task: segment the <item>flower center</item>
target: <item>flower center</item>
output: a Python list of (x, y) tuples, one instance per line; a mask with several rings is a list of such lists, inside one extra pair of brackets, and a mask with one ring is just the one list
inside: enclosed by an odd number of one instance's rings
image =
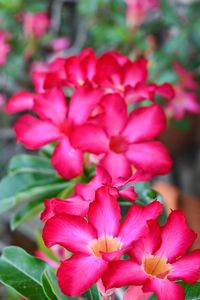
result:
[(118, 250), (121, 249), (122, 245), (119, 239), (120, 238), (115, 237), (115, 238), (111, 236), (103, 236), (103, 237), (96, 239), (95, 239), (90, 243), (89, 247), (93, 254), (94, 255), (97, 257), (101, 258), (102, 256), (101, 252), (110, 253)]
[(122, 153), (126, 151), (128, 147), (126, 140), (121, 136), (112, 136), (110, 139), (110, 143), (109, 145), (111, 150), (117, 153)]
[(170, 271), (171, 267), (170, 268), (170, 264), (167, 263), (167, 259), (163, 257), (150, 255), (151, 256), (148, 256), (143, 259), (143, 263), (142, 263), (144, 271), (148, 274), (154, 277), (157, 277), (162, 279), (166, 278), (166, 277)]
[(69, 134), (72, 129), (72, 122), (68, 120), (66, 120), (60, 124), (59, 127), (60, 132), (68, 136)]

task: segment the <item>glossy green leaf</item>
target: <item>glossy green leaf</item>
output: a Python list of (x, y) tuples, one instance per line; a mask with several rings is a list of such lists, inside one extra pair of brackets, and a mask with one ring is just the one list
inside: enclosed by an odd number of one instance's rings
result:
[(92, 285), (92, 289), (91, 287), (85, 294), (84, 292), (84, 297), (88, 300), (101, 300), (101, 298), (98, 290), (96, 285), (94, 285), (93, 287)]
[(28, 254), (22, 249), (14, 246), (11, 246), (4, 249), (2, 256), (0, 258), (0, 282), (14, 289), (18, 293), (30, 300), (46, 300), (48, 299), (44, 293), (41, 281), (42, 275), (46, 267), (46, 263)]
[(26, 200), (29, 201), (36, 200), (43, 197), (51, 197), (57, 194), (58, 192), (67, 187), (68, 184), (67, 181), (56, 181), (53, 176), (48, 176), (44, 174), (28, 173), (15, 173), (11, 174), (1, 180), (0, 185), (0, 213), (4, 212), (17, 204), (22, 202)]
[(164, 21), (169, 25), (178, 25), (182, 24), (180, 22), (179, 16), (177, 14), (175, 9), (172, 5), (169, 0), (161, 0), (161, 8), (163, 16)]
[(185, 300), (200, 300), (200, 282), (195, 283), (197, 284), (190, 285), (185, 283), (181, 283), (182, 287), (183, 286), (185, 290)]
[(57, 279), (55, 274), (52, 269), (48, 266), (46, 268), (42, 278), (43, 286), (46, 293), (50, 298), (48, 299), (53, 300), (75, 300), (78, 298), (70, 297), (69, 297), (63, 294), (58, 286)]
[(15, 230), (17, 227), (33, 218), (35, 216), (39, 214), (42, 210), (44, 206), (43, 202), (45, 201), (42, 199), (38, 199), (40, 200), (33, 201), (29, 203), (26, 204), (19, 210), (17, 212), (11, 220), (10, 223), (11, 230)]
[(23, 172), (32, 173), (38, 173), (43, 174), (56, 176), (56, 173), (48, 159), (44, 157), (30, 155), (22, 154), (20, 155), (14, 156), (11, 160), (8, 167), (8, 172), (11, 173), (19, 173)]

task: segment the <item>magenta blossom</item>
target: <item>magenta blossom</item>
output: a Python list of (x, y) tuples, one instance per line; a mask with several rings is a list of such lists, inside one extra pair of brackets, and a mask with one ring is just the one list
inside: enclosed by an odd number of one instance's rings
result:
[(185, 115), (187, 112), (199, 114), (200, 112), (200, 103), (198, 103), (197, 98), (196, 92), (190, 91), (186, 89), (181, 85), (177, 85), (175, 88), (176, 96), (166, 104), (165, 109), (165, 111), (168, 117), (177, 119), (178, 120), (182, 119)]
[(126, 13), (127, 23), (128, 27), (132, 29), (141, 25), (150, 11), (154, 10), (159, 8), (159, 1), (157, 0), (125, 0), (125, 1), (127, 5), (127, 9)]
[(147, 221), (156, 219), (162, 210), (162, 205), (156, 201), (144, 207), (138, 205), (134, 205), (129, 209), (128, 213), (120, 225), (121, 216), (120, 211), (120, 207), (117, 203), (117, 198), (109, 193), (109, 189), (105, 186), (97, 190), (94, 202), (90, 205), (88, 213), (88, 221), (84, 218), (77, 216), (65, 214), (60, 214), (56, 215), (47, 221), (44, 227), (43, 234), (44, 241), (47, 247), (57, 244), (62, 246), (73, 253), (72, 257), (66, 260), (61, 262), (60, 266), (57, 273), (58, 281), (60, 288), (66, 295), (73, 296), (81, 295), (100, 279), (109, 266), (109, 262), (113, 260), (119, 259), (122, 254), (127, 251), (131, 244), (145, 234), (148, 228)]
[(195, 250), (188, 254), (185, 253), (192, 245), (197, 235), (187, 226), (185, 217), (181, 211), (173, 211), (168, 218), (167, 223), (162, 227), (155, 221), (149, 223), (149, 232), (147, 236), (133, 243), (130, 253), (131, 260), (114, 262), (111, 262), (109, 270), (103, 275), (103, 282), (106, 288), (120, 287), (128, 285), (143, 285), (143, 292), (152, 292), (157, 294), (159, 300), (170, 300), (176, 298), (176, 300), (184, 300), (184, 289), (178, 284), (174, 282), (177, 280), (182, 280), (187, 283), (193, 284), (198, 280), (200, 272), (200, 250)]
[(166, 120), (163, 112), (159, 105), (154, 105), (147, 107), (138, 108), (134, 110), (128, 116), (127, 106), (123, 99), (117, 94), (109, 94), (102, 98), (100, 105), (103, 112), (92, 121), (76, 128), (71, 139), (72, 145), (76, 148), (96, 154), (103, 154), (100, 163), (109, 173), (112, 178), (122, 178), (127, 179), (132, 175), (133, 169), (142, 169), (153, 176), (166, 173), (170, 171), (172, 162), (166, 149), (163, 144), (154, 139), (166, 129)]
[(74, 128), (78, 125), (84, 124), (99, 101), (101, 97), (100, 91), (96, 90), (92, 90), (85, 87), (77, 90), (72, 97), (69, 106), (67, 105), (66, 98), (62, 90), (56, 88), (52, 89), (45, 93), (35, 96), (34, 101), (33, 112), (37, 114), (39, 118), (28, 114), (24, 115), (16, 122), (15, 127), (16, 136), (17, 140), (27, 147), (29, 149), (38, 149), (56, 140), (57, 144), (52, 157), (52, 164), (62, 177), (71, 178), (82, 174), (83, 156), (82, 151), (73, 147), (70, 142), (69, 137), (73, 132)]
[(68, 198), (63, 200), (56, 198), (49, 199), (45, 200), (45, 209), (41, 215), (41, 220), (45, 221), (57, 214), (63, 213), (84, 216), (88, 213), (89, 205), (94, 201), (95, 197), (95, 191), (102, 186), (106, 186), (110, 189), (110, 193), (117, 197), (121, 197), (129, 200), (130, 201), (134, 201), (138, 195), (135, 192), (133, 187), (123, 188), (129, 183), (134, 183), (148, 180), (148, 176), (141, 171), (137, 171), (132, 177), (125, 181), (123, 180), (113, 181), (111, 177), (105, 169), (101, 167), (97, 166), (95, 175), (89, 183), (85, 184), (81, 183), (77, 183), (75, 187), (75, 194)]
[(42, 37), (47, 31), (50, 25), (50, 20), (48, 14), (45, 12), (39, 12), (35, 13), (27, 12), (23, 12), (20, 17), (21, 21), (22, 19), (24, 29), (24, 33), (27, 38), (33, 37), (38, 38)]

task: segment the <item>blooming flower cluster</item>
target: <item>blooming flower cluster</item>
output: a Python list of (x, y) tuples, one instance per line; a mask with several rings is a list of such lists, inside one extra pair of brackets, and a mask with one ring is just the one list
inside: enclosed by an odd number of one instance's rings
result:
[(186, 71), (179, 63), (175, 63), (174, 65), (174, 69), (178, 77), (178, 81), (175, 87), (175, 94), (176, 96), (168, 103), (167, 104), (165, 108), (166, 113), (169, 117), (174, 118), (178, 120), (183, 118), (187, 112), (194, 113), (200, 113), (200, 105), (197, 100), (197, 88), (198, 86), (196, 81), (195, 81), (193, 73), (191, 72)]
[[(192, 283), (197, 280), (200, 267), (200, 252), (196, 251), (184, 256), (186, 251), (192, 244), (196, 236), (187, 226), (183, 214), (178, 211), (172, 212), (166, 224), (161, 227), (157, 221), (163, 207), (158, 201), (154, 201), (143, 207), (133, 202), (138, 196), (129, 184), (147, 180), (170, 171), (172, 163), (167, 150), (163, 144), (155, 139), (166, 129), (166, 119), (163, 111), (154, 99), (156, 94), (171, 99), (175, 93), (167, 82), (159, 86), (153, 83), (147, 83), (147, 61), (143, 59), (133, 61), (118, 52), (110, 51), (97, 58), (92, 49), (86, 49), (79, 55), (57, 59), (42, 71), (33, 71), (33, 79), (35, 91), (31, 93), (26, 91), (19, 92), (10, 99), (6, 107), (7, 112), (13, 113), (28, 110), (32, 111), (21, 116), (14, 126), (17, 140), (29, 149), (39, 149), (51, 143), (53, 150), (51, 161), (53, 166), (60, 176), (68, 180), (75, 178), (76, 184), (73, 193), (66, 199), (53, 198), (45, 200), (45, 208), (40, 218), (45, 222), (43, 234), (43, 238), (47, 247), (58, 245), (71, 252), (72, 256), (62, 261), (57, 272), (59, 286), (66, 295), (79, 296), (96, 283), (104, 293), (112, 293), (115, 288), (131, 285), (124, 297), (133, 292), (134, 286), (148, 294), (154, 291), (161, 300), (173, 299), (172, 295), (178, 294), (177, 299), (183, 300), (183, 289), (173, 281), (179, 279)], [(122, 218), (119, 202), (121, 198), (127, 199), (131, 206), (126, 216)], [(143, 101), (149, 99), (150, 106), (142, 106)], [(83, 181), (85, 174), (90, 172), (90, 177)], [(128, 254), (130, 258), (122, 261), (124, 254)], [(169, 294), (164, 293), (165, 288)]]

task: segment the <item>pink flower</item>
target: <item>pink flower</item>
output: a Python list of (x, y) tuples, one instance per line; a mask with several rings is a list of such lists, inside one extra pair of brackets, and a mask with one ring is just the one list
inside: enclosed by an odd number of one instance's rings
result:
[(114, 181), (104, 168), (98, 166), (96, 169), (96, 174), (88, 184), (77, 183), (75, 187), (75, 194), (68, 198), (63, 200), (56, 198), (49, 199), (45, 200), (45, 209), (41, 215), (41, 220), (45, 221), (57, 214), (63, 213), (84, 216), (88, 213), (89, 206), (95, 199), (95, 191), (99, 188), (103, 186), (107, 186), (110, 190), (110, 192), (117, 197), (121, 197), (129, 200), (130, 201), (134, 201), (138, 195), (135, 192), (133, 187), (129, 187), (124, 189), (123, 187), (129, 183), (132, 183), (144, 181), (148, 179), (146, 175), (139, 171), (136, 172), (132, 177), (125, 181)]
[(182, 85), (177, 85), (175, 88), (175, 92), (176, 94), (174, 99), (170, 100), (170, 102), (166, 104), (165, 109), (166, 114), (170, 117), (178, 120), (183, 118), (187, 112), (196, 113), (200, 113), (200, 105), (197, 101), (197, 96), (195, 92), (186, 90)]
[(54, 141), (57, 141), (57, 145), (52, 156), (52, 163), (53, 165), (60, 175), (66, 178), (71, 178), (77, 176), (82, 173), (83, 155), (82, 151), (73, 147), (70, 142), (69, 137), (73, 133), (73, 128), (80, 124), (84, 124), (91, 112), (95, 107), (100, 99), (101, 93), (97, 90), (93, 90), (84, 87), (77, 90), (72, 97), (69, 106), (67, 105), (66, 98), (62, 90), (55, 88), (48, 91), (46, 93), (35, 96), (34, 101), (33, 111), (37, 114), (39, 118), (28, 114), (24, 115), (16, 122), (15, 127), (16, 136), (17, 140), (27, 147), (29, 149), (38, 149)]
[(2, 30), (0, 30), (0, 65), (5, 65), (7, 61), (7, 56), (8, 54), (11, 50), (11, 48), (9, 44), (8, 45), (8, 41), (10, 37), (10, 33), (6, 32)]
[(39, 12), (35, 13), (27, 12), (23, 12), (21, 15), (21, 17), (23, 24), (25, 36), (28, 38), (30, 37), (34, 37), (39, 38), (43, 36), (47, 31), (50, 25), (50, 22), (48, 14), (45, 12)]
[(118, 259), (125, 252), (135, 240), (139, 239), (147, 231), (147, 221), (157, 218), (161, 211), (162, 205), (156, 201), (144, 207), (138, 205), (134, 205), (130, 208), (128, 213), (122, 223), (120, 224), (121, 215), (119, 206), (116, 197), (110, 194), (108, 187), (102, 187), (96, 191), (96, 200), (90, 205), (88, 213), (88, 221), (82, 217), (65, 214), (60, 214), (56, 215), (47, 221), (44, 227), (43, 234), (43, 238), (47, 248), (57, 244), (62, 246), (73, 253), (72, 257), (64, 261), (62, 261), (57, 273), (58, 281), (60, 287), (64, 294), (71, 296), (75, 296), (80, 295), (87, 290), (102, 277), (103, 274), (108, 267), (110, 261)]
[(15, 113), (23, 111), (32, 109), (34, 104), (34, 100), (35, 94), (30, 92), (25, 91), (21, 91), (16, 93), (9, 99), (10, 100), (6, 103), (5, 110), (7, 113)]
[(68, 48), (70, 44), (70, 39), (67, 37), (59, 37), (54, 39), (50, 42), (50, 46), (54, 52), (58, 52), (64, 50)]
[(77, 87), (87, 85), (88, 83), (94, 87), (100, 88), (105, 94), (114, 93), (118, 93), (123, 96), (128, 104), (131, 103), (141, 101), (148, 99), (154, 100), (155, 93), (170, 99), (174, 96), (174, 92), (172, 88), (169, 84), (165, 83), (159, 86), (151, 83), (149, 84), (146, 83), (148, 74), (147, 67), (147, 61), (144, 59), (132, 62), (127, 57), (116, 51), (108, 51), (96, 59), (95, 52), (91, 49), (85, 49), (78, 55), (76, 55), (66, 58), (64, 63), (65, 75), (63, 75), (63, 65), (60, 66), (62, 77), (58, 71), (59, 70), (47, 72), (44, 87), (47, 88), (55, 86), (68, 86)]
[(162, 110), (158, 105), (154, 105), (147, 107), (137, 108), (128, 115), (127, 106), (123, 99), (117, 94), (110, 94), (103, 97), (100, 104), (103, 113), (97, 116), (97, 122), (90, 122), (76, 128), (70, 138), (72, 145), (76, 148), (96, 154), (103, 154), (100, 163), (109, 173), (112, 178), (121, 178), (128, 179), (132, 174), (132, 166), (136, 169), (142, 169), (153, 176), (160, 174), (164, 174), (170, 171), (172, 163), (167, 151), (163, 144), (153, 139), (165, 130), (166, 124), (165, 116)]
[(156, 0), (142, 0), (144, 1), (136, 0), (125, 0), (125, 1), (127, 5), (127, 13), (126, 11), (127, 23), (128, 27), (131, 28), (131, 29), (141, 25), (150, 11), (153, 10), (158, 9), (159, 7), (159, 2)]
[(157, 294), (159, 300), (170, 300), (176, 298), (176, 300), (184, 300), (184, 289), (178, 284), (173, 281), (182, 280), (187, 283), (193, 284), (199, 279), (200, 265), (200, 250), (195, 250), (188, 254), (185, 254), (187, 250), (191, 247), (197, 235), (187, 226), (185, 217), (181, 211), (173, 211), (170, 215), (166, 224), (162, 227), (155, 221), (149, 223), (149, 232), (146, 237), (139, 240), (133, 244), (130, 253), (131, 260), (114, 262), (111, 262), (109, 269), (103, 276), (103, 282), (106, 288), (120, 287), (128, 285), (143, 285), (143, 292), (152, 292)]
[(197, 87), (198, 86), (196, 81), (195, 81), (193, 72), (189, 72), (183, 68), (178, 62), (174, 63), (174, 69), (179, 77), (179, 79), (180, 85), (186, 87), (184, 88), (192, 89), (196, 89)]

